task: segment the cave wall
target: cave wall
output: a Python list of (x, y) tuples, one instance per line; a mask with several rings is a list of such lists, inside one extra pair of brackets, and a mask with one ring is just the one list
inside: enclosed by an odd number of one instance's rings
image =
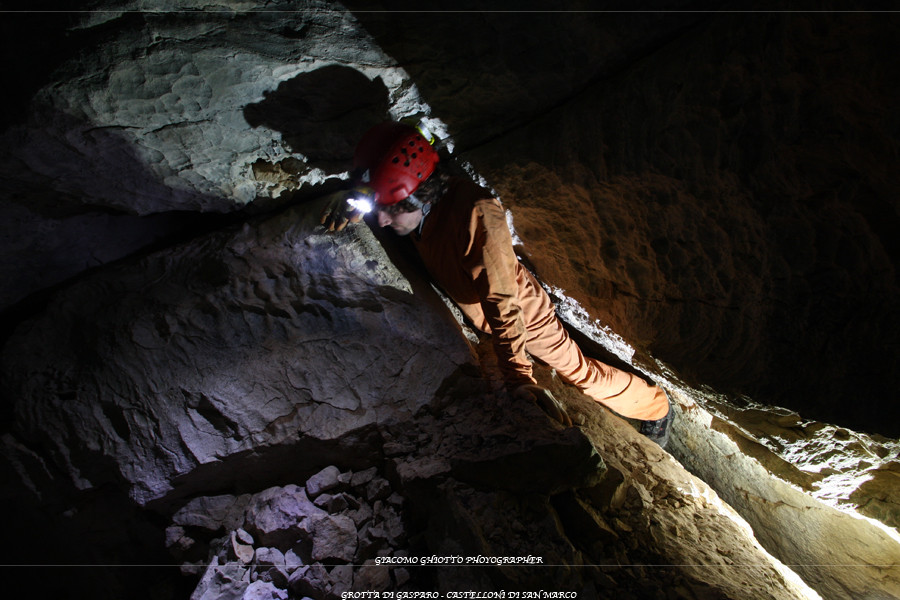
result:
[[(894, 437), (900, 434), (890, 378), (897, 365), (897, 148), (896, 17), (891, 13), (713, 13), (697, 12), (593, 13), (415, 13), (387, 3), (346, 14), (312, 3), (307, 11), (280, 13), (103, 12), (79, 22), (72, 14), (8, 25), (7, 47), (29, 34), (62, 40), (58, 50), (35, 55), (55, 67), (56, 86), (40, 87), (30, 61), (10, 64), (26, 84), (11, 99), (30, 108), (10, 111), (4, 138), (4, 238), (20, 259), (3, 261), (5, 307), (47, 286), (164, 238), (205, 226), (183, 215), (258, 211), (341, 182), (358, 136), (370, 123), (389, 116), (435, 115), (446, 141), (495, 188), (512, 211), (524, 250), (545, 281), (561, 288), (643, 351), (669, 364), (690, 382), (797, 410), (814, 418)], [(843, 410), (850, 397), (860, 410)]]
[[(278, 13), (253, 4), (200, 11), (188, 0), (155, 10), (126, 1), (107, 11), (5, 20), (5, 53), (40, 39), (41, 50), (10, 63), (22, 82), (0, 134), (3, 226), (3, 501), (22, 515), (7, 537), (27, 560), (69, 560), (87, 539), (92, 560), (145, 559), (167, 545), (208, 599), (260, 588), (277, 595), (288, 585), (266, 560), (292, 549), (279, 538), (294, 534), (315, 545), (315, 523), (326, 522), (363, 550), (340, 561), (366, 561), (379, 551), (521, 552), (533, 539), (510, 523), (535, 523), (548, 555), (565, 565), (553, 581), (574, 576), (583, 590), (641, 597), (667, 585), (694, 597), (855, 597), (866, 590), (895, 593), (900, 577), (886, 565), (822, 572), (815, 564), (886, 557), (895, 566), (897, 444), (809, 422), (810, 417), (896, 437), (890, 377), (896, 365), (895, 189), (896, 179), (896, 17), (892, 15), (673, 13), (405, 13), (310, 2)], [(469, 350), (482, 351), (474, 335), (465, 338), (422, 278), (385, 239), (390, 258), (364, 225), (331, 239), (314, 228), (323, 196), (342, 184), (356, 139), (374, 120), (414, 115), (428, 117), (438, 136), (492, 186), (510, 209), (523, 256), (547, 284), (557, 287), (635, 348), (634, 363), (652, 378), (718, 389), (795, 409), (803, 415), (772, 413), (738, 400), (720, 405), (677, 394), (681, 419), (671, 451), (751, 520), (751, 529), (702, 481), (542, 370), (539, 376), (582, 417), (578, 427), (559, 434), (535, 407), (512, 407), (485, 390)], [(850, 439), (848, 462), (874, 476), (840, 498), (878, 521), (856, 529), (844, 523), (862, 520), (810, 501), (824, 477), (787, 447), (820, 436)], [(453, 578), (483, 587), (527, 584), (501, 568), (487, 576), (439, 569), (416, 578), (313, 568), (316, 555), (297, 550), (311, 569), (293, 591), (315, 597), (356, 585), (451, 587)], [(186, 512), (231, 503), (246, 509), (248, 498), (302, 498), (320, 501), (307, 528), (263, 537), (250, 512), (203, 520)], [(336, 495), (373, 515), (350, 515), (308, 480), (324, 467), (337, 472)], [(374, 467), (395, 498), (387, 505), (352, 480)], [(806, 585), (784, 566), (800, 545), (809, 552)], [(859, 554), (830, 555), (834, 533), (859, 537)], [(600, 569), (610, 564), (714, 565), (715, 569)], [(760, 565), (737, 580), (728, 574), (735, 561)], [(815, 527), (794, 528), (798, 515), (816, 510)], [(65, 540), (49, 553), (42, 541), (61, 531)], [(757, 441), (782, 444), (780, 457)], [(422, 510), (440, 499), (441, 512)]]
[[(900, 435), (892, 376), (898, 367), (898, 283), (896, 279), (898, 215), (898, 86), (897, 19), (895, 14), (809, 12), (707, 13), (686, 11), (682, 13), (445, 15), (437, 21), (421, 14), (360, 14), (381, 45), (407, 68), (436, 113), (448, 119), (458, 150), (497, 190), (512, 211), (524, 251), (544, 280), (562, 289), (638, 347), (669, 364), (685, 378), (763, 402), (793, 408), (810, 417), (894, 437)], [(459, 44), (463, 30), (472, 43)]]

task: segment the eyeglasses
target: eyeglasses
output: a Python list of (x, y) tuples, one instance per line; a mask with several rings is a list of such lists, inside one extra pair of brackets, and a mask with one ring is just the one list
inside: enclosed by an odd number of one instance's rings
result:
[(416, 205), (412, 202), (410, 202), (410, 198), (415, 198), (411, 196), (406, 199), (391, 205), (378, 205), (377, 210), (383, 212), (392, 217), (402, 213), (413, 212), (421, 207)]

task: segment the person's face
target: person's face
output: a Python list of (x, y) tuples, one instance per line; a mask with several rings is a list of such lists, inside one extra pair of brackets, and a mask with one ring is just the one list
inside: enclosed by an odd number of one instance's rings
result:
[(397, 211), (395, 206), (380, 206), (377, 210), (377, 220), (380, 227), (390, 226), (397, 234), (403, 236), (407, 235), (416, 229), (419, 225), (423, 217), (422, 210), (418, 209), (411, 212)]

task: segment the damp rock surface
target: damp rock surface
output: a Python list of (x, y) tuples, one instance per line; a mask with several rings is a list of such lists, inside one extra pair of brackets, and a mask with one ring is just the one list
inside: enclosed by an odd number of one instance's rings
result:
[[(97, 0), (75, 13), (7, 13), (1, 23), (10, 108), (0, 116), (0, 306), (2, 312), (0, 495), (13, 518), (4, 532), (5, 562), (166, 565), (138, 571), (83, 569), (41, 581), (41, 591), (58, 598), (339, 598), (345, 591), (549, 590), (575, 592), (586, 598), (849, 598), (900, 595), (896, 576), (899, 450), (894, 375), (898, 369), (897, 209), (897, 16), (889, 13), (696, 13), (690, 3), (665, 4), (689, 10), (573, 13), (464, 11), (446, 2), (440, 18), (384, 0), (373, 7), (325, 2), (156, 3)], [(452, 317), (395, 238), (373, 234), (368, 222), (328, 236), (316, 224), (328, 195), (346, 184), (356, 140), (379, 119), (424, 116), (445, 147), (505, 202), (520, 256), (550, 290), (569, 326), (588, 351), (667, 385), (679, 407), (670, 457), (538, 367), (539, 376), (572, 410), (578, 427), (560, 430), (534, 406), (514, 404), (492, 387), (488, 344)], [(490, 563), (500, 556), (555, 565)]]

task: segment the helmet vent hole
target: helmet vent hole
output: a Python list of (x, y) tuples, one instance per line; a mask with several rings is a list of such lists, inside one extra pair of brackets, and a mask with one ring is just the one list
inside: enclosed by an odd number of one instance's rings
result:
[(420, 179), (422, 178), (422, 173), (420, 172), (417, 173), (417, 178)]
[(417, 153), (413, 152), (410, 157), (414, 159), (417, 158)]
[(408, 166), (407, 167), (410, 165), (410, 161), (408, 159), (404, 162), (404, 166)]
[(395, 156), (392, 160), (392, 163), (396, 164), (399, 163), (399, 157)]

